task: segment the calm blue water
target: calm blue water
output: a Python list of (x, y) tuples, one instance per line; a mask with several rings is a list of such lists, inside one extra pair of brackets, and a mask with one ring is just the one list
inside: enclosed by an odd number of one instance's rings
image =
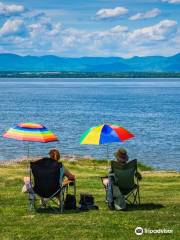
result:
[[(169, 169), (180, 170), (180, 79), (0, 79), (0, 135), (11, 126), (17, 123), (29, 121), (41, 123), (57, 134), (60, 139), (60, 143), (50, 143), (46, 144), (38, 143), (34, 143), (30, 144), (30, 151), (31, 155), (46, 155), (51, 146), (60, 148), (63, 154), (69, 154), (90, 155), (98, 158), (102, 158), (106, 156), (106, 146), (99, 146), (79, 145), (79, 139), (82, 133), (88, 128), (99, 124), (108, 123), (113, 123), (120, 124), (134, 133), (136, 137), (122, 145), (128, 149), (130, 158), (137, 158), (142, 162), (160, 169)], [(4, 139), (0, 136), (0, 160), (4, 160), (21, 157), (27, 155), (27, 143), (8, 139)], [(110, 157), (113, 158), (113, 153), (121, 144), (112, 144), (109, 146), (110, 152)]]

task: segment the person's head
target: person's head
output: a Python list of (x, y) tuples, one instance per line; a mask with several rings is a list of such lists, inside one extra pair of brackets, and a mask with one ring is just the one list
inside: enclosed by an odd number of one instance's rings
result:
[(129, 158), (127, 153), (126, 149), (122, 148), (120, 148), (117, 150), (118, 151), (114, 153), (115, 156), (118, 162), (124, 162), (128, 161)]
[(49, 152), (49, 154), (50, 158), (56, 160), (57, 162), (60, 158), (60, 152), (56, 149), (51, 149)]

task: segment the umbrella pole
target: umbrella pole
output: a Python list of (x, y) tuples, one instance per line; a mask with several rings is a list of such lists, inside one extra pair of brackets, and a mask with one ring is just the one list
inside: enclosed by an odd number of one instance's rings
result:
[(28, 146), (27, 157), (27, 162), (29, 158), (29, 144), (28, 142)]
[(106, 147), (107, 153), (107, 159), (109, 162), (109, 151), (108, 144), (106, 145), (107, 149)]
[(107, 143), (106, 147), (107, 153), (107, 157), (108, 169), (110, 165), (109, 154), (109, 147)]
[(28, 141), (27, 150), (28, 150), (27, 153), (27, 168), (28, 174), (30, 172), (30, 168), (29, 155), (30, 152), (29, 147), (29, 143)]

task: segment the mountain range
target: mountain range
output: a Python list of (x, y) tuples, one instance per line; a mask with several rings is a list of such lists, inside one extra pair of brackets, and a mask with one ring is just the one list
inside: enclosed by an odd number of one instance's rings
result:
[(60, 57), (52, 55), (38, 56), (20, 56), (15, 54), (11, 54), (0, 54), (0, 71), (54, 71), (82, 72), (118, 72), (180, 72), (180, 53), (170, 57), (157, 56), (137, 57), (137, 56), (130, 58), (125, 59), (120, 57), (90, 57), (70, 58)]

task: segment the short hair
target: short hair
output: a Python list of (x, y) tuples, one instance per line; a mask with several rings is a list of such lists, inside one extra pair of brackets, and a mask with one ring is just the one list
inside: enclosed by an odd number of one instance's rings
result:
[(54, 148), (55, 149), (51, 149), (49, 152), (50, 157), (53, 159), (57, 161), (60, 159), (60, 154), (59, 150), (58, 150)]

